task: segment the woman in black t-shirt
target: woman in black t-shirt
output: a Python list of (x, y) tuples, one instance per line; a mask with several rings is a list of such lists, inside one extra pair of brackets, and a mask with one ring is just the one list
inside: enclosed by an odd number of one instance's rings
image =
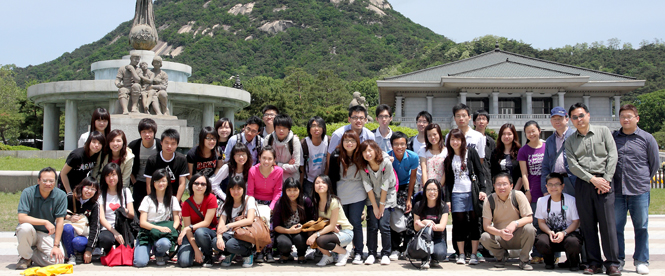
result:
[(94, 130), (88, 137), (85, 143), (84, 147), (73, 150), (67, 157), (66, 163), (60, 173), (59, 184), (59, 188), (70, 194), (72, 192), (72, 188), (80, 183), (89, 173), (95, 166), (100, 152), (105, 145), (106, 141), (104, 134)]
[(492, 152), (490, 159), (490, 164), (492, 180), (498, 174), (502, 172), (510, 174), (514, 183), (517, 185), (518, 181), (521, 181), (521, 172), (519, 164), (517, 160), (517, 155), (521, 147), (516, 129), (514, 125), (506, 122), (500, 129), (496, 143), (497, 145), (496, 149)]
[(213, 177), (221, 165), (223, 159), (217, 149), (218, 133), (211, 127), (207, 126), (207, 127), (202, 128), (199, 134), (199, 144), (188, 152), (187, 159), (189, 175), (186, 177), (189, 179), (195, 174), (199, 173), (209, 178)]
[[(425, 197), (414, 205), (414, 227), (417, 232), (428, 225), (432, 226), (433, 235), (432, 240), (434, 243), (434, 249), (430, 259), (436, 263), (443, 261), (446, 257), (447, 251), (446, 235), (447, 237), (446, 227), (448, 218), (449, 208), (447, 204), (443, 201), (445, 190), (443, 190), (439, 181), (435, 179), (429, 179), (424, 186), (424, 191)], [(421, 268), (429, 268), (429, 263), (424, 259)]]

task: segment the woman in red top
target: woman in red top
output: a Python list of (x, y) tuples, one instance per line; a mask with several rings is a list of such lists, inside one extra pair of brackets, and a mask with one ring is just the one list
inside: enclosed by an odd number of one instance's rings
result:
[(180, 246), (178, 253), (178, 264), (182, 267), (187, 267), (192, 266), (193, 262), (201, 263), (205, 267), (212, 267), (213, 263), (212, 252), (212, 241), (216, 236), (216, 231), (217, 220), (216, 216), (217, 202), (216, 196), (211, 193), (212, 188), (209, 179), (200, 173), (197, 173), (191, 178), (188, 186), (190, 197), (182, 203), (182, 213), (183, 227), (178, 239)]
[[(275, 158), (276, 154), (274, 149), (270, 146), (264, 146), (258, 154), (259, 158), (259, 164), (254, 165), (249, 171), (247, 189), (247, 195), (254, 197), (259, 205), (259, 215), (263, 217), (270, 217), (270, 214), (266, 214), (268, 208), (262, 208), (262, 205), (268, 205), (271, 213), (281, 196), (282, 190), (282, 185), (283, 169), (275, 164)], [(275, 261), (272, 255), (272, 245), (268, 245), (264, 250), (267, 262), (272, 263)], [(264, 254), (258, 254), (256, 258), (256, 262), (263, 262), (263, 258)]]

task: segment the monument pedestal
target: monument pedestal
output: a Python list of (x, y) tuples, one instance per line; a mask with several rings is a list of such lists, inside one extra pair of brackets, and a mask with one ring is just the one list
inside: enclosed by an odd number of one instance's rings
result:
[(111, 125), (113, 129), (120, 129), (125, 133), (128, 143), (136, 139), (140, 139), (140, 134), (138, 130), (138, 125), (142, 118), (150, 118), (154, 120), (158, 127), (154, 138), (160, 138), (162, 132), (167, 129), (172, 128), (178, 131), (180, 135), (179, 147), (191, 148), (198, 143), (194, 141), (194, 127), (187, 127), (187, 120), (180, 120), (175, 116), (160, 116), (141, 113), (131, 113), (127, 115), (115, 114), (111, 114)]

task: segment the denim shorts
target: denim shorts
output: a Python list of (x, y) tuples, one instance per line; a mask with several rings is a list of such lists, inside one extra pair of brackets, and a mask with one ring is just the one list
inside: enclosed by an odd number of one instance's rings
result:
[(472, 195), (471, 191), (466, 193), (452, 193), (451, 205), (452, 211), (450, 211), (454, 213), (457, 212), (466, 212), (473, 211), (473, 204)]
[(338, 238), (340, 241), (340, 246), (343, 247), (347, 246), (348, 244), (352, 242), (354, 236), (353, 231), (348, 229), (343, 229), (345, 230), (340, 230), (340, 232), (334, 234), (338, 237)]

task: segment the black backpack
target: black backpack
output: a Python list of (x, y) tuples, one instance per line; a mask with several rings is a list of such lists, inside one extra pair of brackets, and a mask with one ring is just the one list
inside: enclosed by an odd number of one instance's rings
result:
[[(515, 190), (511, 190), (510, 194), (512, 206), (516, 208), (518, 213), (518, 215), (521, 219), (521, 213), (519, 209), (519, 204), (516, 198), (515, 194)], [(494, 216), (494, 211), (496, 206), (494, 198), (493, 194), (492, 196), (491, 194), (488, 198), (489, 203), (492, 214), (493, 218)]]
[(408, 244), (406, 252), (406, 257), (415, 268), (421, 268), (421, 266), (416, 266), (413, 261), (419, 261), (425, 259), (428, 263), (431, 258), (431, 254), (433, 253), (434, 245), (432, 239), (433, 234), (432, 231), (432, 226), (428, 225), (420, 230)]

